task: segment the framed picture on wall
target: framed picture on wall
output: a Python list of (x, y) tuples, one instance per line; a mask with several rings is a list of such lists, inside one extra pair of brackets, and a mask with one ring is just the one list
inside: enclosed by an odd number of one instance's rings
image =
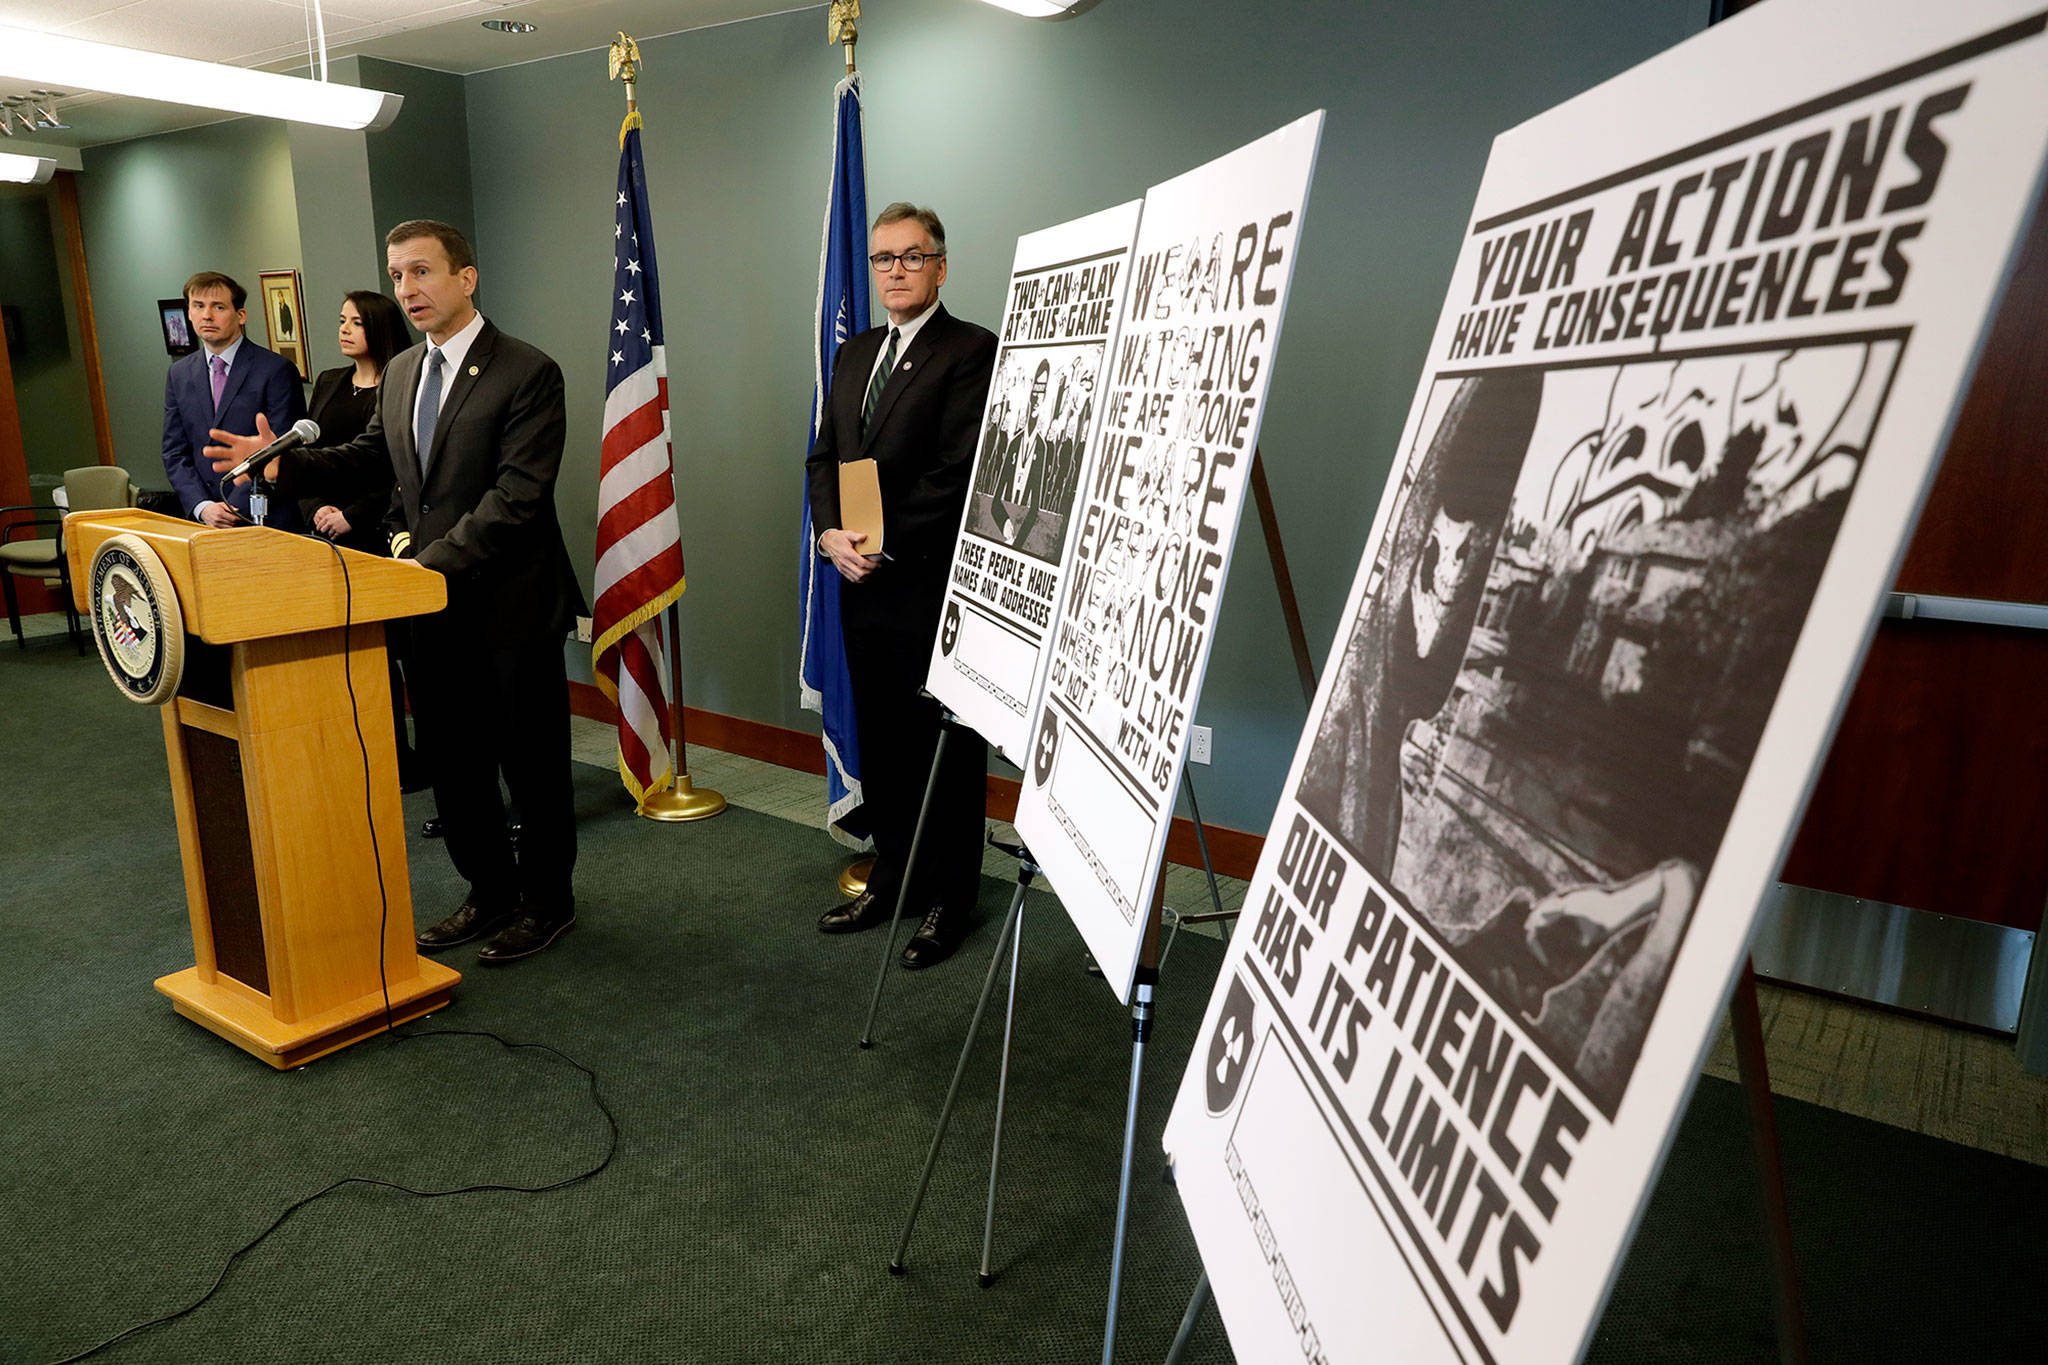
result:
[(304, 328), (305, 321), (299, 274), (296, 270), (260, 271), (260, 291), (270, 348), (291, 361), (304, 381), (310, 379), (310, 367)]
[(181, 357), (198, 349), (198, 343), (192, 332), (184, 298), (158, 299), (157, 304), (160, 324), (167, 353), (170, 357)]

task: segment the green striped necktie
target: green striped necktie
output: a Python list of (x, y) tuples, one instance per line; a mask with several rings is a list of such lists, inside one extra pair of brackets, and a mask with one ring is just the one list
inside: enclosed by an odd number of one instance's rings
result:
[(889, 332), (886, 346), (881, 362), (872, 377), (866, 393), (862, 414), (862, 435), (865, 440), (880, 398), (894, 367), (900, 334), (898, 328), (892, 327)]

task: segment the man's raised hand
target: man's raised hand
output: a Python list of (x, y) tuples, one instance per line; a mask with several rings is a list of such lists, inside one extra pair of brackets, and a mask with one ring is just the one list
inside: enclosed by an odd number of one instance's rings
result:
[[(256, 415), (256, 434), (252, 436), (241, 436), (219, 429), (211, 429), (208, 434), (217, 444), (207, 446), (203, 453), (211, 462), (217, 474), (225, 473), (276, 440), (265, 415), (260, 412)], [(276, 461), (272, 460), (267, 468), (256, 472), (270, 478), (274, 470)], [(237, 479), (238, 483), (248, 482), (250, 477), (246, 474)]]

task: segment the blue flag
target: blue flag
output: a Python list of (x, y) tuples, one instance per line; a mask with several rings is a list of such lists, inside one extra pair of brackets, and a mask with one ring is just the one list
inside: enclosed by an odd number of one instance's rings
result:
[[(839, 606), (841, 581), (835, 569), (817, 555), (807, 480), (804, 493), (799, 579), (802, 621), (800, 705), (821, 715), (827, 772), (828, 823), (835, 840), (859, 850), (869, 846), (865, 813), (861, 811), (860, 754)], [(841, 81), (836, 88), (833, 170), (823, 235), (818, 303), (816, 374), (807, 452), (815, 442), (827, 399), (836, 351), (845, 340), (869, 328), (865, 177), (859, 77), (855, 72)]]

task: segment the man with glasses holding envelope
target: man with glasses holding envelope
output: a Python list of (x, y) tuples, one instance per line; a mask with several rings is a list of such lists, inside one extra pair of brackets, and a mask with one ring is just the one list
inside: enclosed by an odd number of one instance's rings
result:
[[(870, 233), (870, 268), (889, 321), (846, 341), (836, 357), (829, 401), (806, 466), (819, 555), (829, 559), (844, 581), (839, 598), (862, 757), (864, 794), (876, 846), (875, 866), (863, 895), (825, 911), (818, 924), (823, 933), (849, 933), (889, 922), (893, 914), (940, 729), (938, 703), (921, 696), (998, 344), (992, 332), (952, 316), (937, 300), (947, 274), (944, 227), (933, 211), (898, 201), (881, 210)], [(965, 932), (979, 890), (986, 745), (965, 731), (951, 741), (938, 779), (909, 908), (924, 919), (901, 955), (904, 967), (917, 970), (948, 958)], [(873, 459), (883, 515), (882, 554), (868, 553), (865, 534), (843, 528), (838, 465)]]

